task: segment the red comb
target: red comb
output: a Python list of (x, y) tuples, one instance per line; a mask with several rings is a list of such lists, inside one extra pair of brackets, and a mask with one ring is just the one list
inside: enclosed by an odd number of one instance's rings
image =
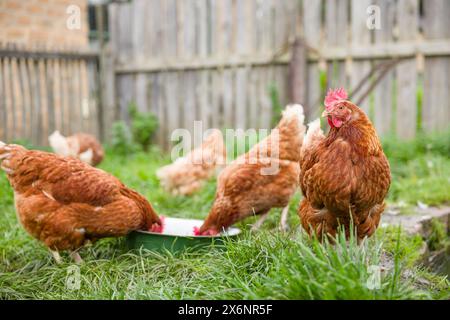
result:
[(341, 100), (346, 100), (348, 97), (347, 93), (343, 88), (339, 88), (334, 90), (333, 89), (329, 89), (324, 101), (325, 108), (328, 110), (331, 106), (333, 102)]
[(161, 225), (156, 224), (156, 223), (151, 226), (149, 230), (150, 232), (161, 233), (163, 232), (164, 228), (164, 223), (165, 217), (160, 215)]

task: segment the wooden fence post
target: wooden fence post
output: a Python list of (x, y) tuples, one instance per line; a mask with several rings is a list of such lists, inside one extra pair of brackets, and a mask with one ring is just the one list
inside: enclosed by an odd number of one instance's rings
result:
[(296, 37), (291, 48), (292, 54), (288, 69), (289, 77), (288, 75), (289, 83), (289, 103), (298, 103), (303, 104), (305, 101), (305, 94), (307, 83), (307, 61), (306, 56), (307, 54), (304, 40), (300, 37)]

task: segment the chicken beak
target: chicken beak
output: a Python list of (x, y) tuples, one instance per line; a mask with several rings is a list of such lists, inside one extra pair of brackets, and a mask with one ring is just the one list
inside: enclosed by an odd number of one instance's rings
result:
[(325, 109), (321, 115), (321, 117), (325, 117), (324, 118), (329, 116), (331, 114), (326, 110)]

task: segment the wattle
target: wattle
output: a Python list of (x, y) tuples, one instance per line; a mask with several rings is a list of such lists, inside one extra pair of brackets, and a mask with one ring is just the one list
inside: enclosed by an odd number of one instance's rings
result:
[(341, 126), (342, 126), (343, 121), (339, 119), (335, 118), (332, 118), (332, 122), (333, 126), (339, 128)]
[(327, 120), (330, 127), (334, 127), (333, 123), (330, 117), (328, 117)]

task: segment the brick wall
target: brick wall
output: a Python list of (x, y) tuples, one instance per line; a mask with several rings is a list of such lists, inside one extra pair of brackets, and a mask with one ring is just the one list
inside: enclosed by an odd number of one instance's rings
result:
[[(43, 46), (50, 48), (54, 47), (76, 49), (88, 48), (87, 0), (0, 0), (0, 43), (13, 43), (28, 46), (26, 47)], [(80, 7), (81, 19), (80, 29), (71, 29), (67, 27), (67, 21), (71, 15), (66, 12), (71, 5)]]

